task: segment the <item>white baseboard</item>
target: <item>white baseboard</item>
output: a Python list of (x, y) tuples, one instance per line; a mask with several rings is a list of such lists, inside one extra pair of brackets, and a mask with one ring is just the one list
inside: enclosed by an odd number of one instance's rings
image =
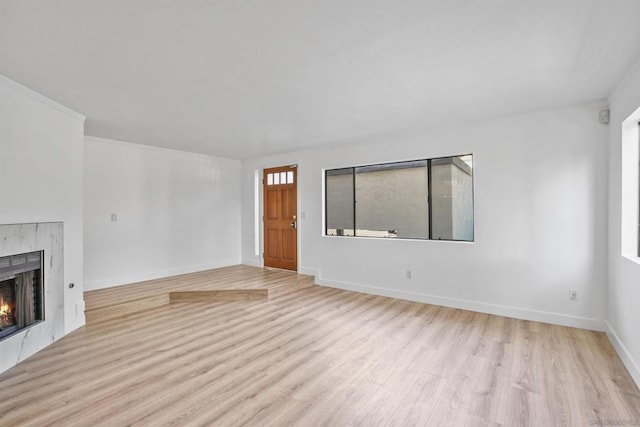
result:
[(301, 274), (313, 276), (317, 279), (320, 275), (319, 270), (311, 268), (300, 266), (298, 269), (298, 273)]
[(316, 284), (351, 291), (389, 297), (406, 300), (419, 302), (501, 316), (578, 328), (602, 332), (607, 331), (603, 320), (568, 315), (550, 312), (532, 310), (515, 307), (492, 304), (481, 302), (406, 291), (401, 291), (365, 285), (322, 279), (320, 274), (316, 274)]
[(113, 287), (150, 280), (160, 279), (177, 275), (191, 273), (235, 265), (239, 264), (238, 259), (228, 259), (216, 262), (191, 266), (173, 268), (159, 271), (147, 272), (137, 274), (113, 277), (89, 281), (85, 281), (84, 291), (89, 291)]
[(256, 267), (261, 268), (263, 267), (261, 259), (255, 259), (246, 258), (242, 259), (242, 264), (245, 265), (252, 266)]
[(609, 339), (617, 353), (633, 379), (638, 387), (640, 388), (640, 365), (633, 357), (622, 342), (615, 330), (609, 322), (605, 321), (607, 329), (606, 332)]

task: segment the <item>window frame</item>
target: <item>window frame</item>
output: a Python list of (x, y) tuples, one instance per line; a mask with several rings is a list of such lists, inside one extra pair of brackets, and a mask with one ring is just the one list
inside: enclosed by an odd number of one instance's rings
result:
[[(364, 164), (354, 166), (323, 169), (324, 212), (323, 215), (323, 237), (342, 237), (353, 238), (391, 240), (430, 241), (437, 241), (463, 243), (475, 243), (475, 183), (473, 166), (470, 165), (471, 172), (471, 196), (472, 236), (471, 240), (437, 238), (437, 239), (432, 238), (433, 234), (432, 173), (432, 166), (436, 163), (444, 164), (443, 160), (449, 160), (453, 163), (454, 159), (467, 156), (471, 157), (473, 165), (474, 154), (471, 152), (462, 154), (429, 158), (393, 161), (380, 163)], [(427, 238), (415, 237), (401, 237), (361, 236), (357, 235), (357, 214), (356, 183), (357, 169), (364, 169), (369, 168), (374, 169), (396, 169), (392, 166), (412, 163), (425, 163), (427, 171)], [(328, 186), (327, 182), (328, 172), (336, 171), (351, 170), (352, 180), (353, 220), (353, 235), (337, 234), (328, 234)]]
[(621, 127), (620, 154), (621, 177), (620, 188), (620, 256), (640, 265), (640, 106), (622, 121)]

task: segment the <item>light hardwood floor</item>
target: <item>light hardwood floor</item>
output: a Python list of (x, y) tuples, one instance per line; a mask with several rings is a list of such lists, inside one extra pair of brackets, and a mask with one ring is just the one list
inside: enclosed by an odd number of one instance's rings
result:
[(151, 280), (137, 283), (133, 285), (120, 286), (87, 292), (85, 294), (86, 309), (90, 310), (131, 300), (136, 300), (179, 291), (202, 291), (258, 289), (272, 289), (301, 282), (308, 282), (308, 276), (294, 274), (280, 270), (260, 269), (242, 265), (181, 275), (159, 280)]
[[(539, 426), (640, 425), (640, 393), (604, 334), (314, 286), (309, 278), (292, 273), (239, 266), (166, 280), (167, 289), (178, 285), (192, 291), (194, 282), (208, 283), (216, 289), (270, 288), (269, 300), (253, 301), (176, 303), (81, 328), (0, 376), (0, 425), (119, 426), (205, 425), (308, 426), (380, 425)], [(116, 303), (120, 300), (114, 290), (100, 291), (103, 297), (110, 292)]]

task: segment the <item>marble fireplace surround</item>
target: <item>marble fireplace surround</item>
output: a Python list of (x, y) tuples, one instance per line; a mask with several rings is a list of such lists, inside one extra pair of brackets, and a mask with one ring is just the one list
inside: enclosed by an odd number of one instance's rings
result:
[(15, 254), (43, 250), (45, 255), (43, 260), (45, 320), (0, 341), (0, 373), (5, 371), (64, 336), (64, 284), (63, 261), (63, 222), (48, 222), (46, 223), (36, 223), (0, 225), (0, 257)]

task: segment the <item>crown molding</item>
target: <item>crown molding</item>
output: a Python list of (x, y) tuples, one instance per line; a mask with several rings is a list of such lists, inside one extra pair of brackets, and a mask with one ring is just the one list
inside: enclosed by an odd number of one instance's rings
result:
[(52, 108), (84, 123), (85, 119), (85, 116), (36, 92), (35, 91), (12, 80), (1, 74), (0, 75), (0, 85), (20, 93), (45, 105)]

